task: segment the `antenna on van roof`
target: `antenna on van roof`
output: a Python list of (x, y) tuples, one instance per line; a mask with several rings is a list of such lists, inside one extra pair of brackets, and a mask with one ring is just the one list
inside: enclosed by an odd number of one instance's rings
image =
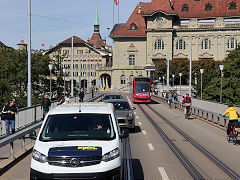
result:
[(81, 112), (81, 103), (82, 105), (81, 101), (79, 107), (79, 112)]

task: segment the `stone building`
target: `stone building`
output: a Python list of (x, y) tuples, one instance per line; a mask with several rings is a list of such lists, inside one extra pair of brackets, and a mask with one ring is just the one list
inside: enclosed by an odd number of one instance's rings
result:
[(192, 60), (207, 59), (224, 60), (230, 51), (236, 48), (240, 39), (240, 0), (174, 0), (170, 1), (164, 0), (152, 0), (152, 2), (146, 3), (139, 3), (136, 7), (126, 23), (116, 24), (112, 30), (110, 36), (113, 40), (113, 63), (111, 80), (113, 88), (124, 86), (135, 76), (150, 76), (154, 78), (154, 70), (155, 72), (154, 62), (163, 60), (169, 58), (170, 60), (177, 59), (189, 59), (192, 55)]
[(53, 61), (58, 61), (58, 57), (61, 57), (62, 61), (62, 68), (66, 68), (66, 80), (70, 82), (72, 75), (72, 37), (73, 39), (73, 77), (77, 82), (81, 81), (81, 86), (83, 86), (85, 81), (85, 87), (88, 78), (89, 87), (93, 86), (104, 87), (110, 87), (111, 83), (110, 76), (102, 72), (100, 73), (99, 69), (106, 67), (111, 66), (112, 62), (112, 51), (111, 46), (106, 45), (106, 40), (102, 39), (100, 33), (100, 28), (98, 13), (96, 10), (96, 17), (94, 25), (94, 32), (91, 39), (87, 42), (76, 36), (71, 37), (61, 42), (55, 46), (44, 52), (44, 53), (48, 54)]

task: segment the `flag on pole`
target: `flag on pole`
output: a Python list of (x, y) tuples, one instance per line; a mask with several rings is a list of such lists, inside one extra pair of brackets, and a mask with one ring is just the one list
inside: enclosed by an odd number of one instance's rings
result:
[(119, 5), (119, 0), (114, 0), (115, 5)]

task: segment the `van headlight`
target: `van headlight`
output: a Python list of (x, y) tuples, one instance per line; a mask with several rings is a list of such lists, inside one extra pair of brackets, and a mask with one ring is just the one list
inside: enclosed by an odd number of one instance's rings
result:
[(32, 154), (33, 159), (39, 162), (43, 163), (47, 162), (47, 156), (46, 156), (34, 149), (33, 152), (33, 156)]
[(118, 157), (119, 157), (120, 154), (119, 149), (120, 148), (117, 148), (103, 155), (102, 160), (103, 161), (107, 162), (111, 160), (116, 159)]

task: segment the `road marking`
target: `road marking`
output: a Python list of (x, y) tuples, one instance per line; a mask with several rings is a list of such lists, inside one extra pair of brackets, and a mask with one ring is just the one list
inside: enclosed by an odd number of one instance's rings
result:
[[(140, 122), (138, 122), (139, 126), (142, 126), (142, 123)], [(137, 117), (138, 117), (138, 116), (137, 115)]]
[(152, 144), (150, 143), (148, 143), (149, 148), (152, 152), (154, 149), (154, 148)]
[(139, 116), (136, 116), (136, 119), (139, 119)]
[(163, 180), (169, 180), (169, 179), (165, 170), (163, 167), (158, 167), (158, 169)]
[(145, 135), (147, 135), (147, 132), (144, 130), (142, 130), (142, 133)]
[(132, 107), (132, 104), (128, 96), (127, 97), (127, 98), (129, 102), (129, 103)]
[(136, 115), (136, 112), (133, 113)]

